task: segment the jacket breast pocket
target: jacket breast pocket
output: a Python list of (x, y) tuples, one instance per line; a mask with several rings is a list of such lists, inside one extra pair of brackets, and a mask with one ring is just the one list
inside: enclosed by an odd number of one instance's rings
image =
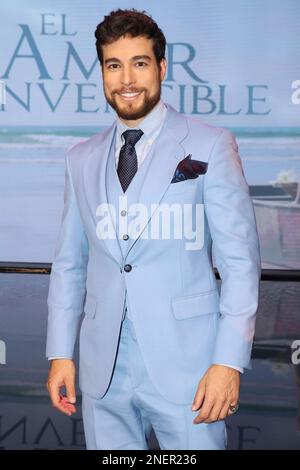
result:
[(198, 178), (185, 180), (174, 183), (170, 183), (170, 184), (165, 194), (165, 196), (181, 194), (183, 194), (190, 191), (195, 190), (199, 182), (199, 180), (198, 182), (199, 176)]
[(214, 289), (209, 291), (194, 295), (177, 298), (172, 298), (172, 310), (174, 317), (178, 320), (182, 320), (199, 316), (219, 313), (219, 294), (218, 289)]
[(90, 294), (87, 294), (86, 297), (83, 310), (86, 316), (92, 319), (95, 317), (97, 308), (97, 298)]

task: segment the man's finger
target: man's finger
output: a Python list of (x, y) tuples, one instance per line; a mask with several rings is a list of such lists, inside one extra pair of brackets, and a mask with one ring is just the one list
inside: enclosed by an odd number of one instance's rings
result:
[(65, 403), (62, 401), (62, 397), (60, 393), (60, 389), (59, 385), (49, 383), (48, 386), (51, 401), (53, 406), (60, 411), (66, 414), (71, 415), (71, 410), (67, 408)]
[(205, 385), (200, 383), (194, 399), (192, 406), (192, 411), (194, 411), (198, 410), (201, 406), (203, 402), (205, 395)]
[(207, 397), (207, 395), (206, 395), (203, 406), (202, 407), (200, 412), (196, 418), (192, 421), (196, 424), (203, 422), (205, 422), (209, 417), (211, 411), (215, 403), (215, 401)]
[(209, 415), (208, 418), (204, 421), (207, 423), (218, 421), (220, 413), (223, 407), (224, 403), (223, 401), (217, 401), (211, 410)]
[(66, 387), (66, 389), (67, 399), (69, 403), (76, 403), (75, 382), (74, 384), (74, 378), (68, 378), (65, 383)]
[(229, 408), (230, 404), (227, 400), (226, 402), (223, 406), (220, 412), (219, 416), (219, 420), (223, 420), (228, 416), (230, 415)]
[(49, 380), (47, 385), (51, 401), (53, 406), (57, 406), (59, 405), (60, 397), (59, 388), (60, 388), (58, 384), (54, 384), (51, 382)]
[(69, 403), (67, 397), (61, 395), (60, 398), (60, 407), (59, 409), (70, 416), (76, 412), (76, 408), (73, 404)]
[(67, 403), (67, 399), (61, 395), (60, 390), (61, 384), (57, 382), (58, 383), (54, 382), (54, 383), (50, 380), (47, 385), (48, 387), (50, 398), (53, 406), (61, 412), (65, 413), (69, 416), (74, 413), (76, 412), (76, 408), (72, 405)]

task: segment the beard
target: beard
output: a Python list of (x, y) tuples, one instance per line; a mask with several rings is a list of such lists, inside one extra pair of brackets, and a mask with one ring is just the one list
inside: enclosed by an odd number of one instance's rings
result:
[[(117, 114), (121, 119), (128, 120), (135, 120), (140, 119), (147, 115), (155, 106), (159, 102), (161, 94), (161, 83), (159, 83), (158, 90), (153, 95), (149, 96), (146, 89), (136, 89), (124, 90), (112, 92), (111, 96), (107, 96), (105, 92), (106, 99), (111, 107), (115, 110)], [(119, 106), (116, 100), (116, 94), (123, 92), (144, 92), (144, 99), (142, 103), (137, 107), (132, 103), (126, 103), (125, 102), (123, 106)]]

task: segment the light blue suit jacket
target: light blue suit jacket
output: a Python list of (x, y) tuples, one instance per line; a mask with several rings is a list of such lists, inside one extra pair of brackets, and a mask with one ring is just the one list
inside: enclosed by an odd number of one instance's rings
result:
[[(99, 204), (107, 202), (105, 173), (109, 150), (116, 125), (72, 147), (66, 156), (65, 202), (50, 280), (48, 303), (47, 357), (72, 357), (82, 314), (79, 343), (79, 384), (82, 391), (93, 397), (101, 398), (108, 389), (116, 353), (125, 299), (133, 320), (143, 357), (150, 376), (158, 391), (171, 402), (179, 404), (191, 404), (200, 378), (212, 363), (223, 363), (251, 369), (251, 353), (258, 302), (260, 271), (260, 256), (254, 212), (234, 136), (230, 131), (205, 124), (199, 120), (182, 115), (167, 104), (167, 116), (158, 140), (139, 199), (149, 210), (149, 217), (141, 225), (139, 234), (129, 240), (126, 255), (122, 256), (117, 238), (101, 239), (96, 234), (97, 221), (96, 209)], [(197, 250), (185, 250), (185, 239), (153, 240), (140, 235), (153, 224), (155, 214), (154, 203), (204, 204), (204, 246)], [(177, 166), (190, 153), (193, 159), (208, 162), (207, 172), (196, 178), (170, 184)], [(217, 287), (212, 264), (212, 244), (216, 264), (222, 280), (220, 294)], [(124, 270), (125, 263), (133, 267), (129, 273)]]

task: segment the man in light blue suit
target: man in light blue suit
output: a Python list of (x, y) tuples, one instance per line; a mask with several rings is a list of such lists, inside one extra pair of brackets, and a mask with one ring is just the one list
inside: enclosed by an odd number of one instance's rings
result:
[[(88, 449), (147, 449), (149, 433), (153, 427), (161, 449), (225, 449), (227, 440), (225, 418), (235, 412), (238, 406), (240, 376), (244, 368), (251, 368), (251, 352), (258, 301), (260, 260), (255, 218), (234, 135), (226, 129), (214, 127), (179, 113), (161, 101), (161, 84), (166, 72), (165, 37), (152, 18), (135, 10), (119, 10), (108, 15), (96, 30), (97, 50), (102, 69), (104, 93), (118, 117), (110, 128), (72, 147), (66, 157), (65, 203), (51, 274), (48, 301), (49, 310), (46, 353), (51, 362), (47, 386), (54, 406), (70, 416), (75, 412), (75, 366), (72, 358), (82, 313), (79, 342), (79, 375), (85, 436)], [(219, 294), (213, 269), (213, 254), (222, 282)], [(66, 387), (66, 397), (59, 392), (62, 386)]]

